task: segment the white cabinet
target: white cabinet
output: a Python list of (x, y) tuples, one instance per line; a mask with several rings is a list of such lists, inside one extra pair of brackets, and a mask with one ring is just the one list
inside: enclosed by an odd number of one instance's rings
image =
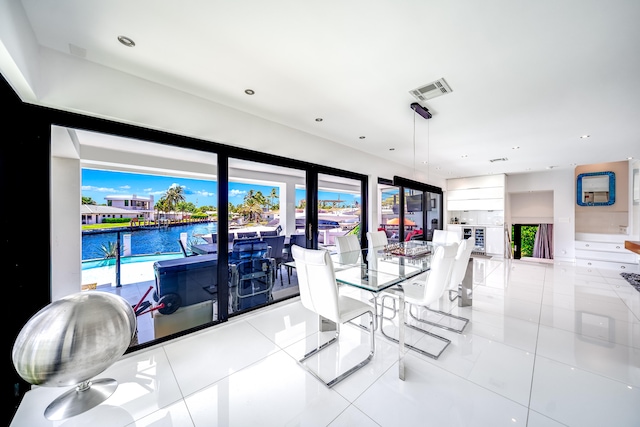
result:
[(619, 270), (621, 272), (636, 272), (640, 271), (640, 267), (638, 263), (638, 256), (624, 247), (624, 242), (623, 237), (612, 235), (610, 241), (575, 240), (575, 246), (576, 266), (589, 267)]
[(495, 227), (487, 226), (485, 231), (486, 253), (488, 255), (504, 256), (505, 246), (505, 234), (503, 226)]

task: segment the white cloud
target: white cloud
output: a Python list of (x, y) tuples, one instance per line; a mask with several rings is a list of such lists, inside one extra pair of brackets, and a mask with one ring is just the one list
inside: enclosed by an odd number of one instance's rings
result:
[(113, 188), (89, 186), (82, 186), (82, 190), (87, 191), (93, 191), (107, 193), (118, 193), (118, 191), (117, 190)]
[(239, 197), (244, 195), (245, 193), (246, 195), (246, 191), (234, 189), (229, 192), (229, 197)]
[(200, 191), (196, 191), (195, 194), (200, 195), (206, 197), (214, 197), (215, 195), (215, 193), (210, 192), (203, 190), (198, 190)]

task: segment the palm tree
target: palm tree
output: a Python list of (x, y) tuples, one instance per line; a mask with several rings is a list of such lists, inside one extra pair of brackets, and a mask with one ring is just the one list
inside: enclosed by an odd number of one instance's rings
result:
[(184, 189), (180, 186), (174, 183), (166, 192), (164, 197), (168, 206), (169, 210), (174, 210), (177, 204), (186, 200), (184, 194)]
[(276, 188), (272, 188), (270, 193), (269, 196), (269, 209), (272, 210), (274, 205), (273, 200), (278, 198), (278, 196)]

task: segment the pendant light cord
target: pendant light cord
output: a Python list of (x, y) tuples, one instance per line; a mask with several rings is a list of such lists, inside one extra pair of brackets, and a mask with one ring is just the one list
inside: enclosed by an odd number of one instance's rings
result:
[(414, 112), (413, 117), (414, 121), (413, 122), (413, 178), (416, 179), (416, 115)]

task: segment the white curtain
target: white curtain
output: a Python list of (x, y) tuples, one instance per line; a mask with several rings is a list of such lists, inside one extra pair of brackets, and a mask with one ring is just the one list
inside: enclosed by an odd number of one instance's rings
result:
[(553, 259), (553, 224), (540, 224), (536, 233), (533, 251), (533, 257), (540, 258)]

